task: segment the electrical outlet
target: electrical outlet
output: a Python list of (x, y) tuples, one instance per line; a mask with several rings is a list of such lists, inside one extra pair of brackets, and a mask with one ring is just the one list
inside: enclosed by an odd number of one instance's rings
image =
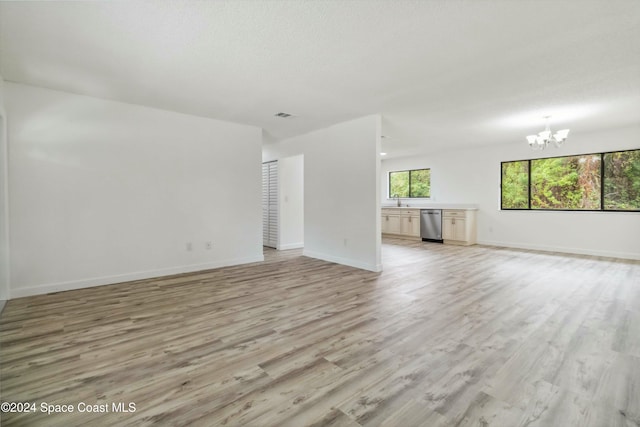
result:
[(346, 248), (348, 241), (348, 239), (346, 238), (344, 238), (343, 243)]
[(191, 242), (187, 242), (186, 245), (186, 251), (192, 251), (193, 249), (192, 244)]
[(211, 250), (212, 248), (212, 243), (211, 241), (207, 241), (206, 243), (205, 241), (205, 249), (207, 250)]

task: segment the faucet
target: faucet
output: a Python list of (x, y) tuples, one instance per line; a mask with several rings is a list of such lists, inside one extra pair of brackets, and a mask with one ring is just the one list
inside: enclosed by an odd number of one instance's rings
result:
[(396, 194), (392, 197), (396, 198), (397, 203), (397, 207), (401, 207), (401, 203), (400, 196), (397, 194)]

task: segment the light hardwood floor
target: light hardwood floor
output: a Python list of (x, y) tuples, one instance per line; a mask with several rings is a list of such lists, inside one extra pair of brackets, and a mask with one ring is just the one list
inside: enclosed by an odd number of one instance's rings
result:
[[(11, 300), (1, 317), (1, 401), (74, 404), (76, 411), (69, 414), (2, 414), (2, 425), (57, 426), (87, 425), (308, 426), (640, 426), (640, 262), (481, 247), (461, 247), (386, 239), (383, 248), (385, 271), (378, 274), (303, 257), (299, 251), (266, 251), (267, 262), (210, 271)], [(90, 404), (135, 403), (134, 413), (78, 413), (78, 402)]]

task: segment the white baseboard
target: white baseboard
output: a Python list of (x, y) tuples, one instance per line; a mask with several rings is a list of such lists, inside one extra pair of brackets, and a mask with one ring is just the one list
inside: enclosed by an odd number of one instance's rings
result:
[(492, 241), (478, 241), (478, 244), (503, 247), (518, 249), (533, 250), (552, 252), (557, 252), (570, 254), (587, 255), (603, 257), (626, 259), (636, 260), (640, 260), (640, 254), (636, 253), (632, 253), (612, 251), (608, 251), (592, 250), (580, 248), (571, 248), (541, 245), (532, 245), (508, 242)]
[(40, 285), (22, 288), (15, 288), (11, 289), (11, 298), (17, 298), (78, 289), (124, 282), (130, 281), (147, 279), (178, 274), (195, 272), (223, 267), (264, 261), (264, 255), (259, 256), (220, 260), (208, 263), (172, 267), (168, 268), (107, 276), (64, 282)]
[(353, 267), (370, 271), (375, 272), (382, 272), (382, 264), (374, 264), (366, 263), (356, 260), (345, 258), (339, 257), (332, 255), (317, 252), (313, 251), (303, 250), (303, 256), (305, 256), (335, 263)]
[(297, 242), (299, 243), (295, 243), (279, 245), (278, 250), (282, 250), (297, 249), (305, 247), (303, 242)]

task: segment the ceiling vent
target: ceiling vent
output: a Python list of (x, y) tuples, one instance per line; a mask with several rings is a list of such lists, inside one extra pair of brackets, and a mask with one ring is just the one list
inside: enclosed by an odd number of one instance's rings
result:
[(280, 112), (274, 115), (277, 117), (284, 118), (288, 118), (293, 117), (293, 115), (288, 113), (282, 112)]

